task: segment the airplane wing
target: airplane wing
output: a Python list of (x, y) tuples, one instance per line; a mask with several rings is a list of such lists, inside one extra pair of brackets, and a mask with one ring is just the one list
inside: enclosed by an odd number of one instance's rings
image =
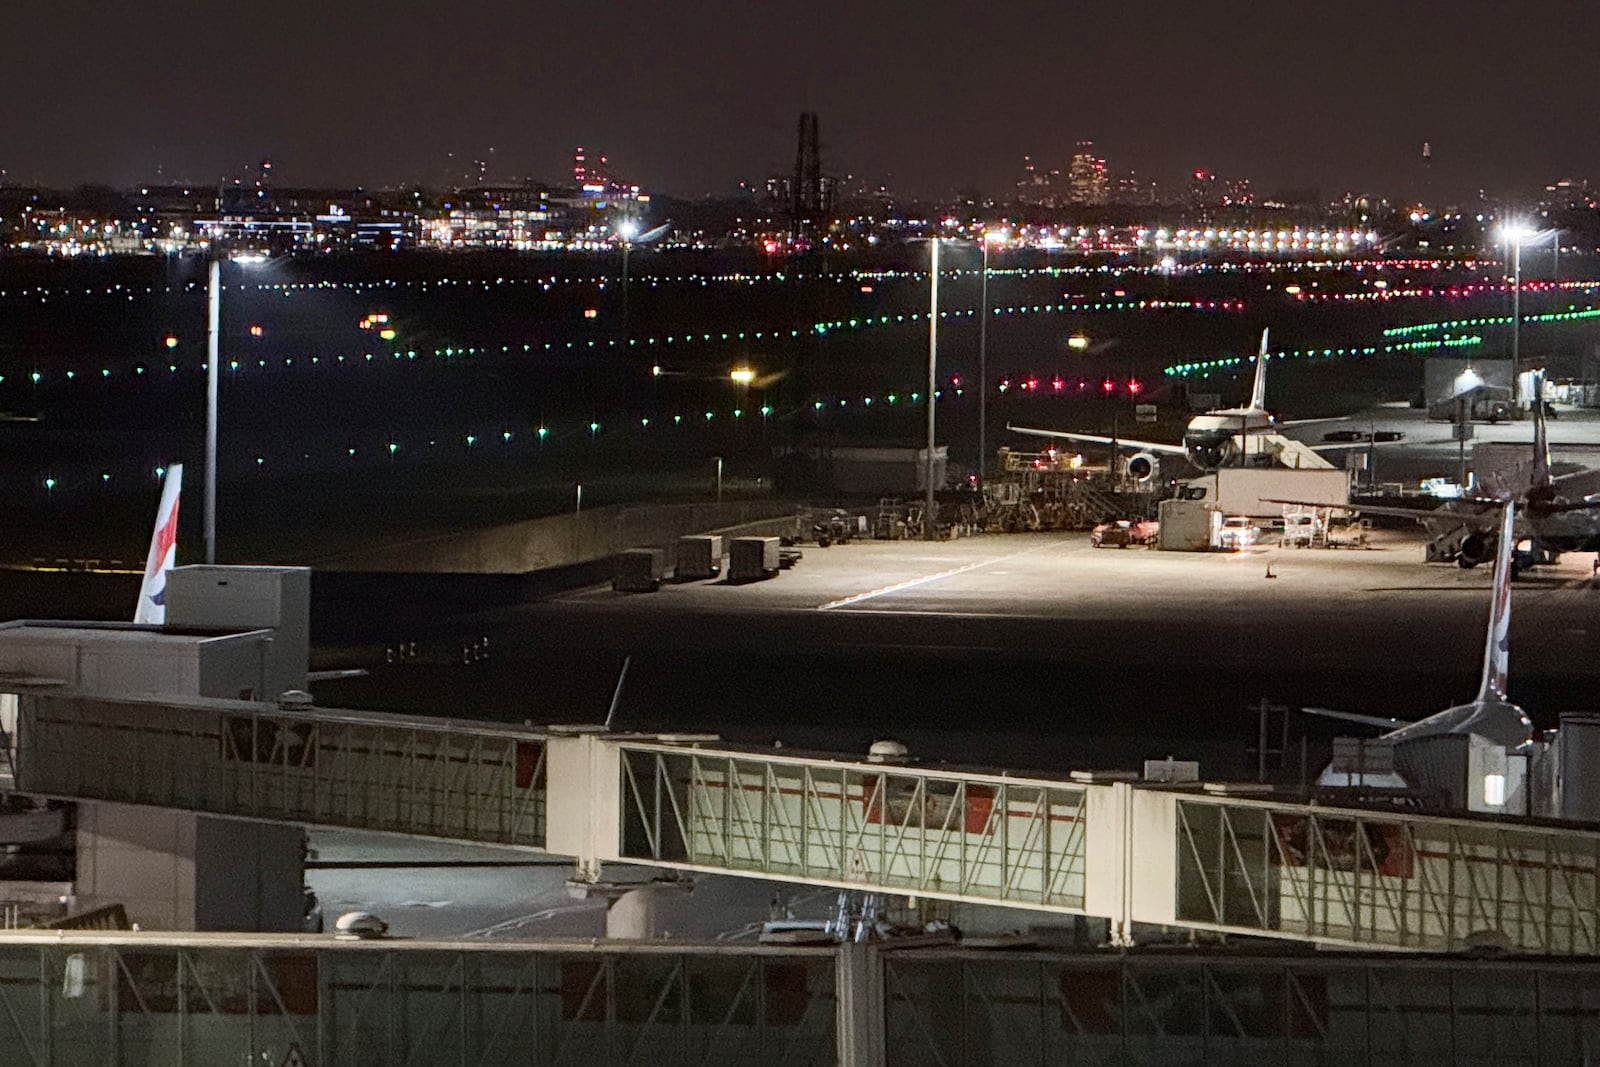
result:
[(1300, 709), (1304, 713), (1316, 716), (1347, 721), (1389, 730), (1408, 724), (1406, 720), (1314, 707), (1304, 707)]
[(1586, 497), (1600, 491), (1600, 470), (1588, 469), (1573, 472), (1552, 479), (1552, 484), (1558, 495), (1564, 496), (1570, 499), (1576, 496)]
[(1008, 423), (1006, 428), (1013, 432), (1033, 436), (1104, 445), (1108, 446), (1113, 444), (1133, 450), (1141, 450), (1163, 455), (1184, 456), (1188, 453), (1182, 445), (1141, 441), (1119, 437), (1115, 439), (1109, 436), (1022, 427), (1013, 425)]
[(1469, 525), (1492, 529), (1499, 524), (1498, 502), (1480, 501), (1470, 498), (1465, 502), (1482, 504), (1490, 508), (1481, 512), (1466, 512), (1449, 508), (1444, 505), (1434, 509), (1401, 507), (1395, 506), (1263, 498), (1265, 502), (1304, 507), (1327, 508), (1364, 514), (1416, 519), (1420, 521), (1433, 521), (1446, 522), (1456, 525)]
[(1273, 425), (1275, 429), (1281, 429), (1297, 426), (1350, 421), (1350, 416), (1332, 416), (1328, 417), (1292, 420), (1275, 420)]
[(1413, 442), (1407, 442), (1403, 436), (1395, 438), (1383, 437), (1375, 441), (1367, 438), (1348, 440), (1325, 441), (1313, 444), (1309, 441), (1302, 442), (1309, 448), (1316, 451), (1357, 450), (1365, 451), (1374, 449), (1386, 452), (1398, 447), (1404, 447)]
[(332, 669), (308, 672), (307, 677), (308, 683), (313, 683), (352, 679), (367, 677), (369, 673), (366, 669), (356, 668)]

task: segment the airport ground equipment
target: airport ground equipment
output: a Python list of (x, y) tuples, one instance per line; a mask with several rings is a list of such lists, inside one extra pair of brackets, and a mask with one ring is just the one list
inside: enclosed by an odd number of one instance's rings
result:
[(723, 550), (723, 538), (721, 534), (685, 535), (677, 541), (674, 574), (675, 581), (695, 581), (716, 578), (721, 574)]
[(1221, 521), (1221, 512), (1207, 507), (1203, 501), (1174, 498), (1161, 501), (1158, 508), (1159, 524), (1156, 548), (1166, 551), (1180, 551), (1201, 552), (1209, 550), (1215, 538), (1215, 532)]
[(903, 501), (897, 498), (886, 498), (879, 500), (872, 527), (872, 538), (879, 540), (900, 540), (906, 536), (906, 509)]
[(1002, 474), (984, 486), (984, 529), (1008, 532), (1062, 529), (1086, 530), (1106, 521), (1152, 515), (1159, 494), (1157, 486), (1148, 478), (1082, 466), (1081, 457), (1058, 452), (1026, 453), (1005, 450), (1002, 454)]
[(780, 539), (775, 537), (736, 537), (730, 543), (728, 580), (735, 583), (757, 581), (776, 576), (781, 566)]
[(1455, 817), (1310, 804), (1207, 787), (1144, 786), (1121, 775), (1030, 775), (735, 748), (704, 736), (605, 734), (596, 727), (532, 729), (492, 723), (215, 700), (112, 700), (25, 689), (16, 695), (15, 786), (22, 792), (311, 825), (367, 829), (515, 847), (574, 858), (580, 876), (598, 879), (604, 864), (623, 863), (1105, 918), (1123, 943), (1143, 924), (1344, 946), (1449, 953), (1487, 944), (1542, 955), (1600, 955), (1600, 832), (1588, 826), (1485, 816)]
[(633, 593), (654, 592), (659, 589), (665, 570), (665, 551), (657, 548), (633, 548), (618, 554), (612, 585), (614, 590)]
[(1310, 548), (1327, 546), (1328, 517), (1324, 509), (1304, 508), (1294, 505), (1283, 505), (1283, 531), (1279, 542), (1282, 547)]
[(1347, 472), (1339, 469), (1298, 469), (1262, 467), (1258, 468), (1221, 468), (1179, 483), (1177, 496), (1181, 499), (1199, 501), (1228, 515), (1281, 520), (1283, 512), (1279, 501), (1288, 500), (1325, 502), (1331, 505), (1343, 505), (1348, 502), (1349, 478)]
[(847, 544), (853, 537), (866, 531), (866, 516), (850, 514), (838, 509), (828, 512), (814, 513), (810, 516), (809, 529), (810, 538), (816, 541), (819, 547), (826, 548), (833, 544)]

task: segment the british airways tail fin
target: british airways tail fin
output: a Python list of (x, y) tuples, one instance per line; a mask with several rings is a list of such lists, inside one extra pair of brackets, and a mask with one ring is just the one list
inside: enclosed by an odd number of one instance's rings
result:
[(1269, 330), (1264, 327), (1256, 362), (1256, 370), (1251, 398), (1249, 406), (1253, 409), (1258, 410), (1264, 409), (1265, 401), (1266, 375), (1266, 365), (1268, 358), (1268, 338)]
[(165, 620), (166, 572), (175, 566), (179, 503), (182, 481), (182, 464), (172, 464), (166, 471), (163, 489), (134, 619), (135, 623), (161, 625)]
[(1511, 600), (1512, 565), (1516, 542), (1514, 513), (1516, 505), (1508, 502), (1504, 506), (1495, 563), (1493, 595), (1480, 684), (1477, 701), (1505, 701), (1508, 670), (1508, 640)]

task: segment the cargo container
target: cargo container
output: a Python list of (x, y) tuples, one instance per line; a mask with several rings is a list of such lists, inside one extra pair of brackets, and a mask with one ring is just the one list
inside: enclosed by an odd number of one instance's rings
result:
[(1201, 501), (1171, 499), (1161, 502), (1158, 508), (1159, 526), (1156, 542), (1158, 549), (1168, 551), (1208, 551), (1213, 544), (1215, 532), (1221, 521), (1221, 513), (1208, 507)]
[(664, 572), (665, 551), (657, 548), (633, 548), (620, 553), (617, 559), (612, 586), (615, 591), (635, 593), (653, 592), (659, 589)]
[(775, 576), (780, 569), (780, 539), (775, 537), (738, 537), (731, 540), (729, 558), (729, 581), (734, 583), (756, 581)]
[(723, 537), (719, 534), (683, 536), (677, 541), (674, 575), (676, 581), (694, 581), (715, 578), (721, 573), (723, 546)]

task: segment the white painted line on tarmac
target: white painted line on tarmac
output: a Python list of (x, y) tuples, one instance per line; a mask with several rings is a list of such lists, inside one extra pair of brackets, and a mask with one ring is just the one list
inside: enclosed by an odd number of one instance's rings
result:
[(1005, 555), (909, 580), (828, 602), (819, 606), (816, 610), (825, 611), (847, 607), (872, 599), (924, 585), (1030, 554), (1054, 546), (1050, 544), (1036, 546)]

